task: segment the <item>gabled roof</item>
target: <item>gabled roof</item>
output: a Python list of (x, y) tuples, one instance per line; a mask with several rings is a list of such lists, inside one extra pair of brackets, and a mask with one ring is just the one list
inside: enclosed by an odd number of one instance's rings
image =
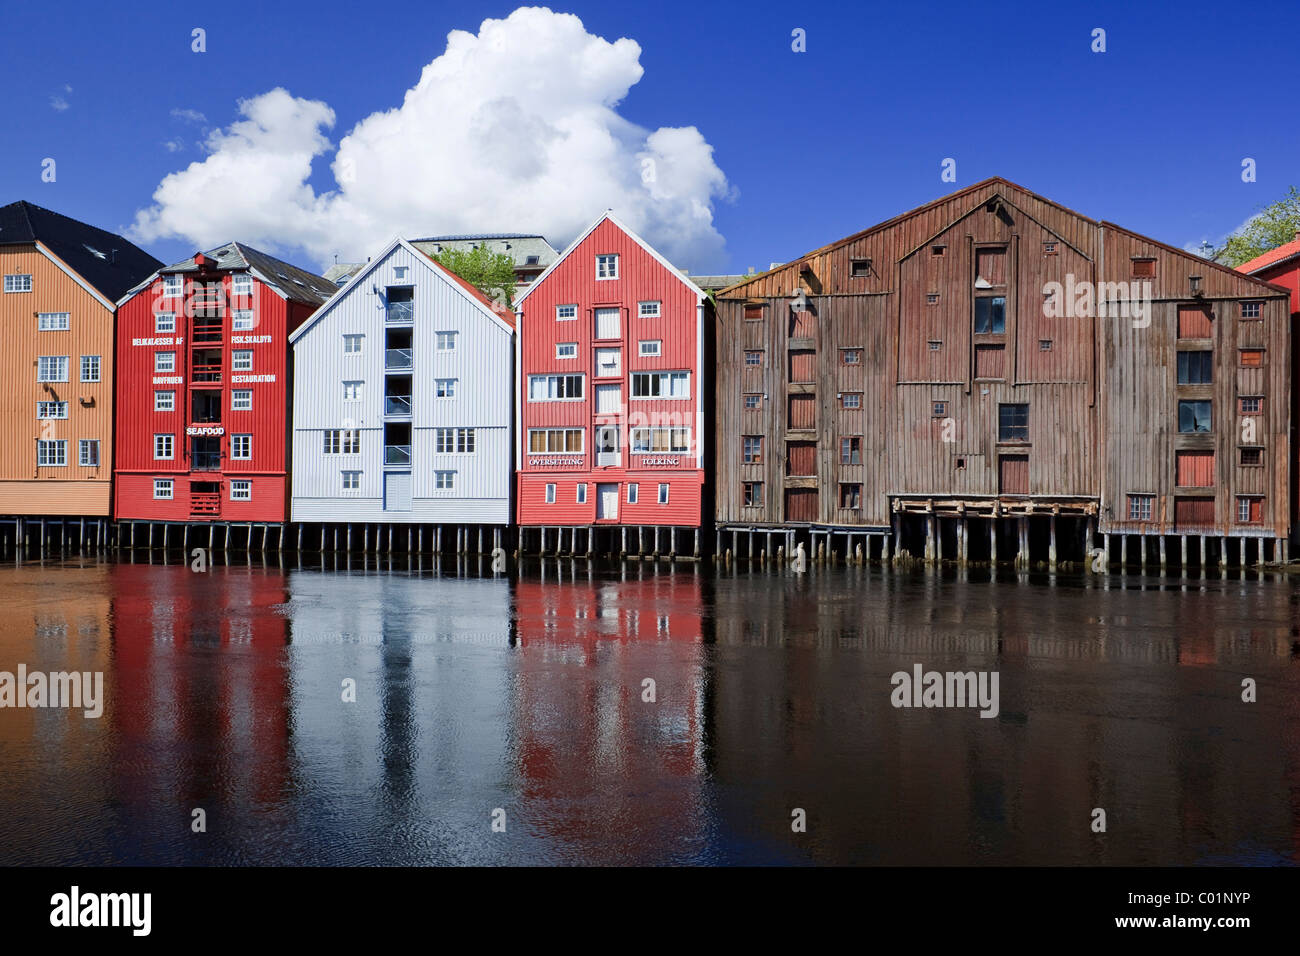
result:
[(295, 342), (356, 288), (363, 286), (363, 280), (381, 264), (398, 247), (405, 249), (418, 261), (425, 263), (428, 268), (454, 285), (490, 319), (512, 334), (514, 330), (514, 315), (502, 306), (498, 306), (471, 284), (443, 267), (431, 257), (412, 246), (410, 242), (399, 237), (390, 241), (381, 252), (370, 258), (362, 269), (340, 289), (341, 294), (326, 301), (289, 335), (289, 342)]
[(697, 298), (704, 298), (704, 291), (664, 258), (663, 256), (620, 220), (610, 211), (606, 211), (570, 243), (557, 259), (552, 263), (531, 282), (515, 302), (516, 312), (520, 309), (524, 300), (588, 238), (600, 224), (607, 220), (628, 236), (672, 274), (696, 294)]
[[(202, 253), (206, 257), (215, 261), (218, 271), (252, 270), (263, 281), (279, 289), (286, 298), (316, 307), (328, 300), (337, 290), (335, 284), (324, 278), (276, 258), (242, 243), (232, 241)], [(159, 274), (181, 274), (198, 271), (194, 256), (159, 270)]]
[(1297, 239), (1268, 251), (1257, 257), (1236, 267), (1237, 271), (1248, 274), (1252, 274), (1294, 258), (1300, 257), (1300, 236)]
[(1210, 268), (1226, 274), (1249, 285), (1263, 288), (1275, 293), (1285, 293), (1289, 291), (1283, 286), (1245, 274), (1241, 271), (1176, 247), (1164, 243), (1108, 221), (1102, 221), (1101, 225), (1106, 228), (1132, 237), (1171, 253), (1199, 262)]
[(121, 236), (89, 225), (23, 200), (0, 207), (0, 246), (40, 243), (90, 286), (111, 303), (161, 266), (161, 262)]

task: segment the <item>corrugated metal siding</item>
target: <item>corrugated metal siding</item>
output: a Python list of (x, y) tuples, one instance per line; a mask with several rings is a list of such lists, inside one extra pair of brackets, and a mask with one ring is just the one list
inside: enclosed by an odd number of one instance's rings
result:
[[(523, 303), (519, 326), (521, 365), (519, 379), (522, 394), (520, 432), (524, 450), (520, 466), (518, 521), (523, 525), (584, 524), (595, 520), (595, 483), (640, 483), (642, 500), (632, 508), (623, 499), (618, 520), (622, 523), (699, 525), (703, 471), (702, 453), (706, 443), (703, 392), (713, 389), (712, 377), (699, 364), (704, 329), (697, 294), (608, 219), (598, 225), (570, 255), (531, 291)], [(626, 403), (623, 417), (595, 414), (596, 348), (621, 348), (620, 375), (602, 381), (620, 383)], [(556, 465), (556, 455), (529, 455), (527, 442), (530, 428), (579, 428), (585, 432), (585, 449), (572, 465)], [(689, 371), (691, 396), (686, 400), (632, 398), (631, 377), (634, 371)], [(631, 427), (689, 427), (691, 444), (687, 453), (632, 455), (630, 433)], [(584, 395), (581, 401), (528, 401), (528, 377), (541, 374), (584, 374)], [(621, 459), (618, 466), (596, 466), (595, 427), (619, 422)], [(594, 340), (594, 310), (612, 307), (623, 309), (618, 341)], [(619, 255), (619, 279), (596, 280), (596, 255)], [(570, 491), (548, 507), (543, 499), (547, 479)], [(587, 504), (578, 507), (571, 492), (579, 479), (592, 483)], [(660, 481), (671, 483), (670, 506), (657, 506), (653, 489)], [(577, 343), (577, 359), (556, 359), (557, 343)], [(557, 305), (577, 305), (577, 320), (557, 321)], [(661, 341), (659, 356), (640, 356), (639, 341)], [(660, 302), (659, 317), (640, 317), (640, 302)], [(695, 490), (678, 494), (679, 487)]]
[[(113, 438), (114, 383), (113, 314), (33, 246), (0, 248), (0, 272), (32, 275), (31, 293), (0, 293), (0, 375), (5, 385), (0, 391), (0, 482), (5, 514), (107, 514), (114, 451)], [(49, 384), (49, 391), (37, 379), (37, 358), (43, 355), (68, 355), (69, 382)], [(37, 439), (67, 440), (67, 467), (37, 467)], [(69, 331), (38, 331), (37, 312), (69, 312)], [(67, 401), (68, 419), (38, 421), (36, 415), (38, 401)], [(100, 441), (100, 467), (80, 467), (78, 453), (81, 438)], [(101, 356), (101, 380), (97, 383), (80, 382), (80, 356)]]
[[(429, 268), (426, 259), (397, 245), (362, 282), (352, 282), (332, 299), (327, 311), (294, 342), (293, 519), (307, 521), (435, 521), (504, 524), (510, 521), (510, 488), (514, 447), (512, 426), (514, 349), (512, 332), (484, 314), (459, 285)], [(412, 506), (410, 512), (383, 511), (384, 452), (385, 314), (381, 297), (371, 289), (413, 283), (415, 309), (412, 330)], [(436, 428), (475, 428), (475, 453), (437, 453)], [(361, 442), (359, 455), (324, 455), (324, 430), (357, 428)], [(457, 331), (456, 350), (439, 352), (436, 348), (437, 331)], [(362, 334), (365, 342), (361, 354), (343, 353), (343, 334)], [(435, 488), (435, 471), (455, 471), (455, 489), (448, 491)], [(436, 398), (435, 379), (456, 379), (454, 398)], [(360, 489), (344, 492), (341, 472), (360, 470)], [(361, 400), (345, 402), (342, 382), (361, 381)], [(405, 266), (408, 278), (397, 280), (394, 269)]]

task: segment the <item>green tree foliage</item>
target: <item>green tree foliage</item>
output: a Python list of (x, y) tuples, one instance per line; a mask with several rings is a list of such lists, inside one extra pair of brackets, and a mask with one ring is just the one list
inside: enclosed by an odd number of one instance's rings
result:
[(1294, 240), (1300, 227), (1300, 190), (1292, 185), (1283, 198), (1266, 206), (1226, 240), (1223, 246), (1215, 250), (1211, 257), (1216, 261), (1235, 267), (1279, 246)]
[(513, 258), (507, 254), (490, 252), (484, 245), (470, 249), (459, 249), (449, 248), (433, 257), (439, 264), (477, 288), (488, 297), (500, 300), (512, 308), (516, 285)]

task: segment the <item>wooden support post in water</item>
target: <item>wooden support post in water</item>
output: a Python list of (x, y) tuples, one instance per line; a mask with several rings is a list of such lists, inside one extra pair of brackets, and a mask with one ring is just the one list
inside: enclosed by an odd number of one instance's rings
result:
[(964, 514), (957, 518), (958, 554), (958, 563), (960, 567), (966, 567), (968, 562), (967, 520)]
[(1057, 518), (1056, 514), (1049, 515), (1049, 550), (1048, 554), (1049, 564), (1049, 569), (1055, 571), (1057, 567), (1057, 548), (1056, 544)]
[(1180, 572), (1183, 576), (1186, 576), (1188, 551), (1187, 535), (1180, 535), (1181, 547)]
[(1028, 521), (1027, 517), (1021, 516), (1018, 520), (1019, 551), (1017, 559), (1017, 566), (1023, 568), (1028, 568), (1030, 563), (1028, 525)]
[(1128, 556), (1127, 551), (1127, 544), (1128, 534), (1120, 534), (1120, 562), (1122, 571), (1126, 572)]
[(933, 516), (926, 517), (926, 535), (923, 556), (926, 563), (932, 563), (934, 558), (934, 520)]
[(1159, 559), (1160, 573), (1162, 576), (1166, 573), (1167, 565), (1166, 536), (1162, 534), (1159, 537)]
[(1206, 559), (1206, 535), (1199, 535), (1200, 542), (1199, 553), (1199, 559), (1201, 576), (1205, 577)]

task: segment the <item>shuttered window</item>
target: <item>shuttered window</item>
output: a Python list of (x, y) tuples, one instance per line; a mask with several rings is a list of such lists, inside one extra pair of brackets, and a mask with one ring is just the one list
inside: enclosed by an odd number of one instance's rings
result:
[(1176, 484), (1185, 487), (1209, 487), (1215, 485), (1215, 453), (1211, 450), (1189, 450), (1176, 452)]
[(1178, 313), (1178, 338), (1208, 338), (1212, 337), (1211, 313), (1204, 306), (1192, 305), (1190, 306), (1179, 306)]

